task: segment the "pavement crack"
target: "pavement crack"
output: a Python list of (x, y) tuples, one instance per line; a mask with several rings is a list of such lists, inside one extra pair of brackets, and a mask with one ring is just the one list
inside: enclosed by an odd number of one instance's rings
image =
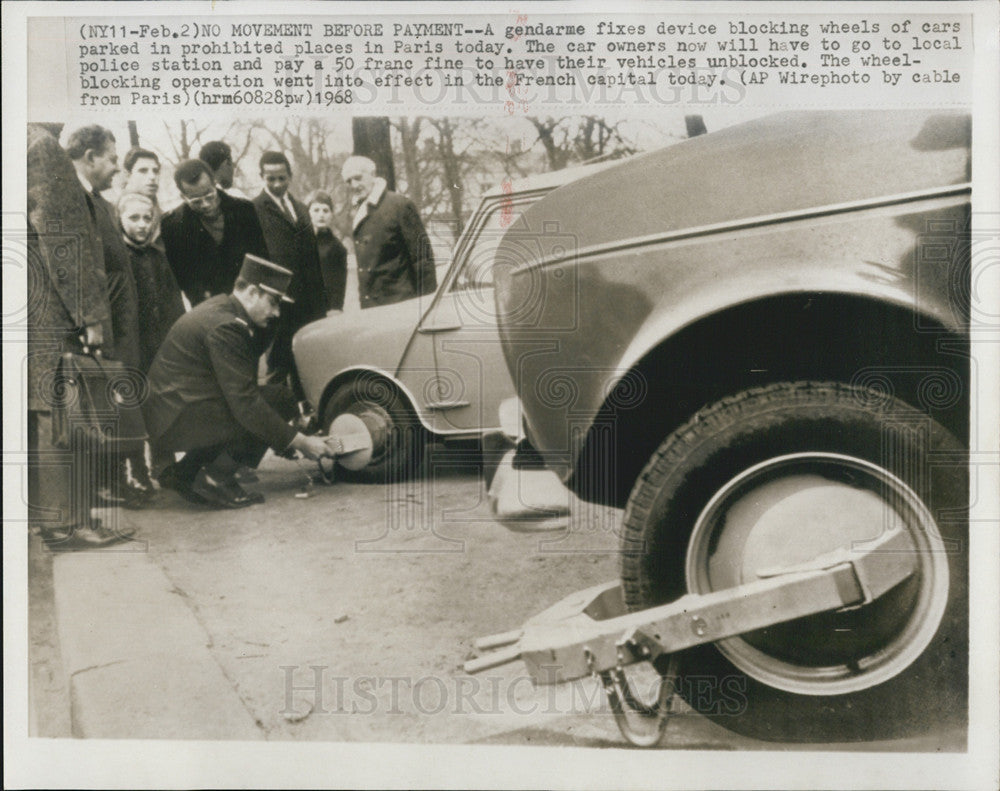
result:
[(238, 682), (219, 659), (215, 651), (215, 639), (203, 617), (195, 599), (176, 583), (163, 563), (157, 560), (157, 564), (172, 587), (170, 592), (178, 595), (186, 601), (189, 610), (207, 638), (206, 648), (209, 649), (209, 655), (227, 681), (240, 704), (262, 734), (265, 740), (269, 739), (270, 729), (264, 724), (247, 699), (240, 691), (240, 686)]
[(76, 677), (77, 675), (91, 671), (122, 664), (128, 660), (123, 659), (119, 659), (113, 661), (91, 665), (74, 671), (70, 674), (70, 678)]

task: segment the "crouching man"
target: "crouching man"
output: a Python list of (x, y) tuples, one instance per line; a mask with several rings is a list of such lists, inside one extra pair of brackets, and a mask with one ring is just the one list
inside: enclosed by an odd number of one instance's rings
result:
[(258, 362), (267, 340), (264, 330), (279, 315), (293, 272), (260, 258), (247, 254), (231, 295), (212, 296), (178, 319), (166, 336), (149, 370), (149, 395), (144, 408), (152, 447), (159, 453), (185, 452), (183, 458), (159, 472), (160, 485), (173, 489), (190, 501), (225, 508), (240, 508), (264, 501), (261, 494), (244, 491), (234, 476), (238, 466), (257, 467), (268, 446), (281, 453), (294, 449), (313, 460), (329, 453), (329, 447), (322, 438), (302, 435), (288, 422), (299, 414), (295, 397), (285, 385), (257, 385)]

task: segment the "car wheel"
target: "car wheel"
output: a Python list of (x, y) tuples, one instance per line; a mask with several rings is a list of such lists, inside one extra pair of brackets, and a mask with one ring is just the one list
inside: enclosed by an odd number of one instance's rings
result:
[(387, 483), (409, 479), (417, 474), (422, 463), (426, 440), (425, 431), (397, 388), (384, 379), (360, 378), (336, 390), (323, 409), (322, 428), (327, 434), (335, 419), (346, 413), (358, 417), (372, 438), (370, 455), (366, 452), (359, 467), (350, 456), (338, 460), (338, 476), (347, 480), (374, 483)]
[(705, 408), (661, 444), (641, 475), (627, 504), (622, 544), (622, 580), (626, 603), (632, 611), (667, 602), (686, 594), (728, 589), (838, 549), (863, 548), (864, 543), (897, 526), (908, 536), (916, 572), (873, 603), (800, 619), (684, 651), (677, 689), (693, 708), (730, 729), (756, 738), (786, 741), (853, 741), (898, 738), (941, 729), (964, 729), (967, 709), (968, 639), (967, 452), (951, 434), (925, 414), (881, 392), (834, 383), (795, 382), (749, 390)]

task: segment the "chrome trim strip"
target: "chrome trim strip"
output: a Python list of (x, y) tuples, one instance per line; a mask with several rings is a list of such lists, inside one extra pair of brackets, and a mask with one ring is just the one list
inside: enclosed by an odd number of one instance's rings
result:
[(972, 192), (970, 182), (944, 189), (940, 187), (872, 199), (868, 199), (755, 217), (740, 220), (693, 227), (621, 241), (595, 245), (576, 251), (526, 264), (511, 271), (512, 277), (537, 269), (541, 269), (571, 261), (577, 262), (600, 255), (636, 248), (782, 223), (872, 209), (936, 198), (952, 197)]
[[(465, 438), (473, 439), (481, 436), (488, 431), (496, 430), (496, 426), (485, 426), (479, 430), (460, 429), (444, 430), (438, 430), (431, 427), (413, 394), (396, 376), (388, 373), (383, 369), (366, 365), (356, 365), (341, 370), (327, 382), (323, 389), (324, 394), (333, 380), (352, 372), (366, 372), (376, 374), (396, 385), (408, 400), (415, 412), (423, 427), (431, 434), (438, 437)], [(472, 402), (467, 403), (456, 403), (450, 406), (436, 407), (425, 405), (427, 409), (433, 408), (440, 409), (456, 408), (460, 406), (469, 406)], [(324, 399), (323, 404), (325, 409), (326, 400)]]
[(428, 410), (443, 411), (471, 406), (471, 401), (444, 401), (440, 402), (430, 402), (424, 405)]

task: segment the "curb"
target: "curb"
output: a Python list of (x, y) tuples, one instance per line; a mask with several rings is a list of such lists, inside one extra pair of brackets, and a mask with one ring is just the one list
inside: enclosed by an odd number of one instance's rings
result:
[(70, 694), (73, 736), (92, 738), (164, 738), (261, 740), (266, 734), (245, 707), (232, 684), (210, 653), (210, 638), (176, 588), (142, 548), (142, 542), (131, 542), (104, 550), (69, 553), (53, 557), (53, 581), (57, 627)]

